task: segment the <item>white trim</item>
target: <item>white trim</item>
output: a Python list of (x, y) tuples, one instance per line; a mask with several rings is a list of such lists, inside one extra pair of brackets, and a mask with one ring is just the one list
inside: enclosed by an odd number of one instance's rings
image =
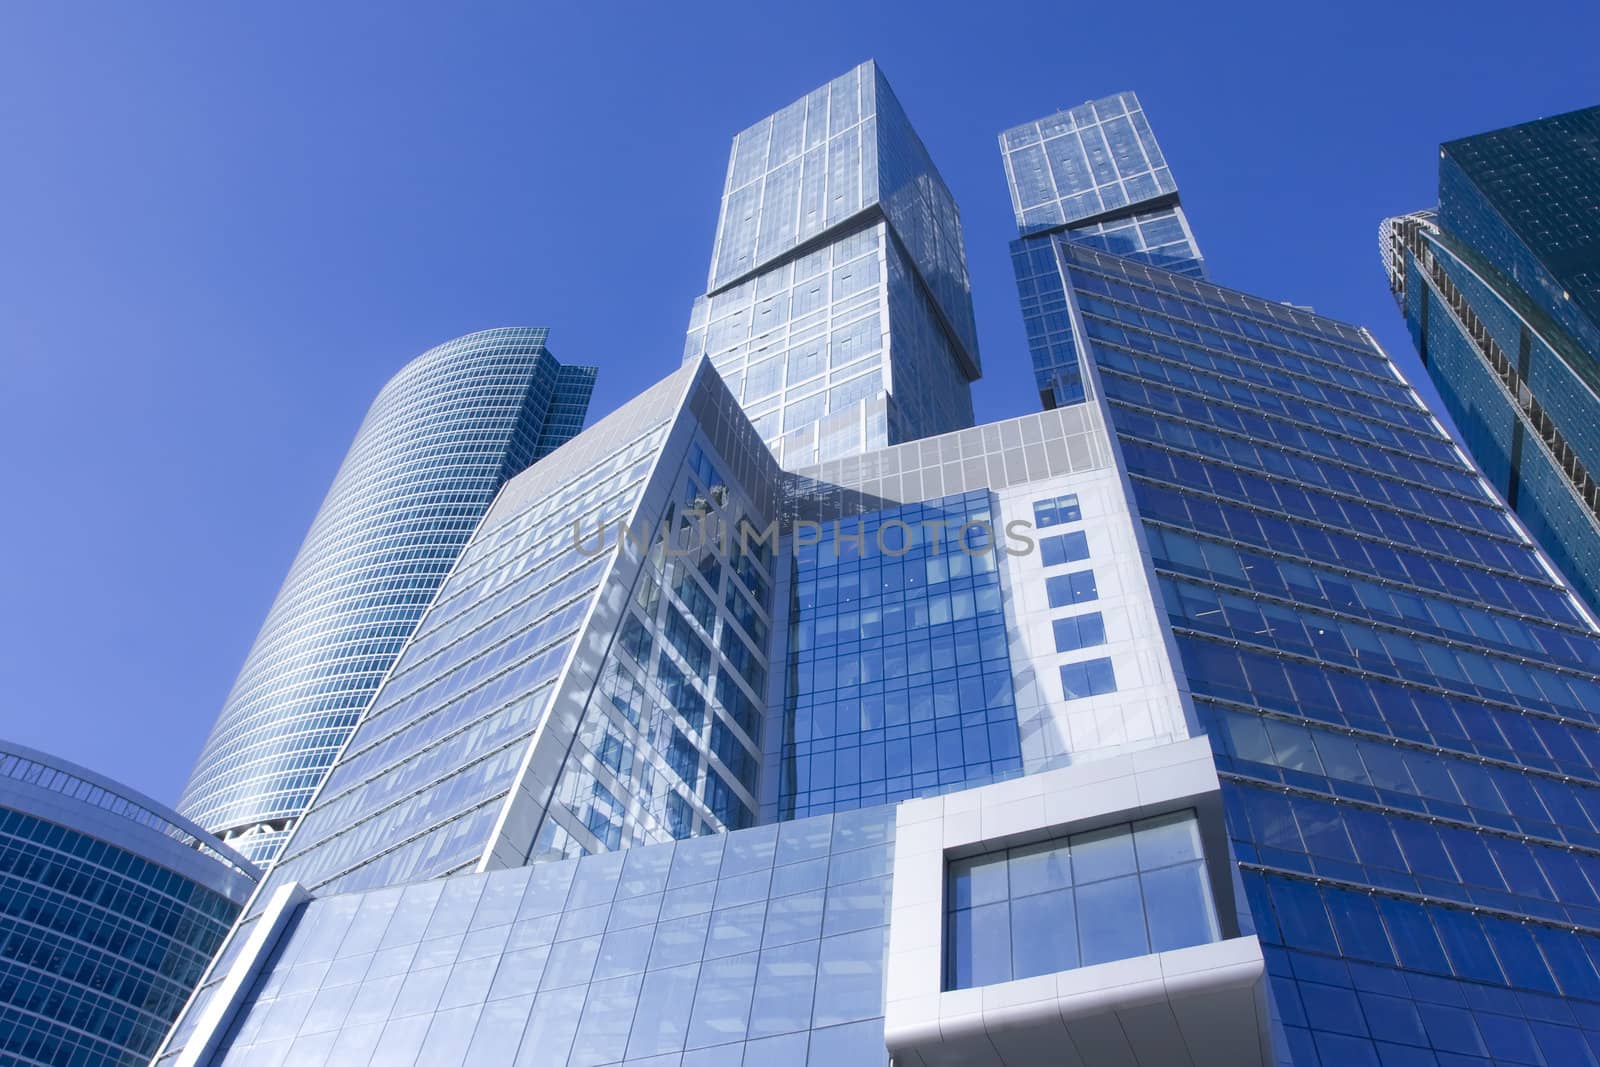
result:
[(277, 943), (302, 905), (310, 898), (303, 885), (289, 881), (275, 891), (224, 979), (212, 992), (201, 1011), (195, 1027), (176, 1060), (174, 1067), (205, 1067), (218, 1051), (245, 997), (254, 986)]
[[(1212, 751), (1206, 738), (1193, 739), (949, 795), (904, 802), (897, 811), (885, 1001), (885, 1041), (896, 1067), (999, 1066), (1046, 1062), (1092, 1067), (1184, 1063), (1199, 1067), (1242, 1067), (1272, 1063), (1271, 1020), (1264, 959), (1257, 937), (1239, 935), (1233, 873)], [(942, 987), (946, 866), (947, 858), (1185, 808), (1197, 811), (1222, 941), (975, 988), (945, 991)]]

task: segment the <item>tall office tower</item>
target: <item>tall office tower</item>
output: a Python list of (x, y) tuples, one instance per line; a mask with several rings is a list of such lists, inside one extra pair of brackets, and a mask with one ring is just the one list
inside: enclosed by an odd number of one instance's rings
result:
[(1086, 400), (1033, 414), (785, 470), (709, 359), (686, 365), (507, 485), (158, 1056), (159, 1065), (295, 1063), (599, 1065), (1149, 1065), (1583, 1063), (1600, 1035), (1599, 635), (1564, 584), (1363, 330), (1082, 244), (1059, 232), (1044, 235)]
[(1134, 92), (1124, 92), (1012, 128), (1000, 135), (1001, 153), (1021, 238), (1011, 247), (1030, 351), (1042, 405), (1047, 409), (1081, 401), (1084, 395), (1075, 348), (1059, 286), (1053, 280), (1060, 273), (1051, 253), (1053, 235), (1199, 278), (1206, 277), (1204, 263), (1179, 200), (1177, 185)]
[(547, 329), (509, 328), (474, 333), (431, 349), (409, 363), (379, 391), (291, 567), (199, 758), (177, 808), (258, 863), (270, 863), (468, 539), (503, 482), (579, 432), (593, 385), (594, 368), (560, 365), (545, 348)]
[(1393, 289), (1425, 365), (1466, 444), (1495, 486), (1594, 611), (1600, 607), (1600, 233), (1600, 106), (1446, 143), (1440, 149), (1438, 210), (1385, 221), (1380, 242)]
[(1232, 847), (1253, 924), (1265, 950), (1286, 1058), (1297, 1064), (1518, 1062), (1587, 1063), (1600, 1036), (1600, 909), (1599, 639), (1572, 592), (1362, 329), (1059, 240), (1063, 283), (1091, 389), (1112, 427), (1195, 713), (1215, 752)]
[(259, 877), (259, 872), (222, 843), (168, 808), (122, 785), (70, 763), (9, 742), (0, 742), (0, 1062), (18, 1067), (147, 1063), (195, 986)]
[(789, 469), (972, 425), (970, 385), (981, 373), (959, 217), (955, 202), (876, 64), (869, 61), (738, 134), (732, 146), (706, 292), (693, 306), (685, 353), (688, 364), (708, 355), (780, 462)]

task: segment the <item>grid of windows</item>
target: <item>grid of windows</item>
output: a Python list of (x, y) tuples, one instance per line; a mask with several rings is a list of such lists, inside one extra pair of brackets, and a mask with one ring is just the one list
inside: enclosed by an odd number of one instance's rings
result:
[[(709, 356), (778, 459), (791, 469), (971, 425), (970, 381), (979, 374), (968, 277), (955, 203), (881, 74), (869, 61), (737, 135), (727, 174), (707, 294), (694, 302), (684, 360)], [(890, 384), (915, 381), (889, 395)]]
[(888, 930), (894, 810), (881, 807), (591, 856), (311, 901), (232, 1033), (219, 1063), (457, 1063), (541, 1067), (660, 1062), (705, 1067), (887, 1064), (883, 1035), (883, 966)]
[[(1514, 237), (1499, 214), (1449, 158), (1441, 160), (1440, 203), (1449, 201), (1452, 210), (1386, 221), (1391, 285), (1442, 399), (1462, 439), (1493, 484), (1592, 608), (1600, 606), (1600, 523), (1596, 522), (1594, 471), (1600, 468), (1600, 426), (1594, 418), (1600, 373), (1570, 333), (1549, 316), (1565, 312), (1568, 329), (1585, 321), (1521, 241)], [(1570, 211), (1572, 200), (1548, 196), (1536, 210)]]
[[(16, 810), (0, 809), (0, 1061), (21, 1065), (140, 1063), (151, 1056), (221, 943), (240, 907), (236, 902), (146, 858), (74, 830)], [(248, 892), (249, 882), (240, 877), (239, 897)]]
[(376, 397), (314, 521), (220, 714), (178, 806), (181, 813), (233, 842), (250, 859), (268, 863), (282, 846), (284, 822), (300, 815), (503, 482), (574, 435), (580, 429), (593, 383), (593, 368), (562, 368), (545, 348), (547, 329), (509, 328), (474, 333), (429, 350), (404, 367)]
[(1019, 773), (1021, 764), (990, 492), (982, 490), (845, 520), (796, 554), (783, 767), (779, 804), (783, 818), (849, 808), (974, 785)]
[(765, 694), (767, 647), (754, 648), (740, 631), (768, 634), (765, 611), (756, 605), (772, 582), (772, 550), (769, 544), (717, 534), (715, 524), (694, 533), (709, 499), (724, 502), (712, 515), (720, 523), (745, 515), (737, 494), (697, 440), (691, 443), (670, 500), (654, 528), (678, 530), (671, 553), (659, 546), (646, 557), (621, 629), (626, 639), (609, 655), (563, 767), (550, 814), (538, 835), (533, 855), (542, 860), (743, 828), (755, 823)]
[(574, 454), (570, 466), (543, 472), (544, 494), (523, 503), (505, 498), (471, 542), (338, 763), (274, 873), (329, 892), (358, 889), (438, 874), (476, 861), (532, 734), (539, 724), (572, 641), (609, 566), (607, 555), (584, 553), (571, 532), (616, 522), (632, 512), (667, 426), (647, 419), (630, 426), (632, 437), (590, 442), (597, 455)]
[(1594, 961), (1596, 888), (1587, 875), (1600, 851), (1600, 689), (1594, 679), (1600, 642), (1432, 419), (1362, 331), (1289, 308), (1060, 243), (1128, 469), (1188, 681), (1225, 781), (1229, 826), (1296, 1064), (1592, 1063), (1583, 1030), (1600, 992)]
[(982, 986), (1216, 941), (1220, 936), (1194, 813), (1189, 811), (1097, 829), (949, 862), (946, 897), (945, 988), (951, 990)]
[(1037, 386), (1045, 409), (1080, 403), (1085, 397), (1083, 372), (1072, 334), (1066, 290), (1053, 252), (1056, 237), (1195, 277), (1205, 277), (1205, 266), (1177, 196), (1178, 190), (1135, 94), (1122, 93), (1007, 130), (999, 139), (1018, 227), (1024, 235), (1010, 248)]
[(1018, 225), (1024, 232), (1063, 225), (1123, 210), (1131, 205), (1177, 194), (1177, 186), (1135, 94), (1126, 91), (1016, 127), (999, 135)]

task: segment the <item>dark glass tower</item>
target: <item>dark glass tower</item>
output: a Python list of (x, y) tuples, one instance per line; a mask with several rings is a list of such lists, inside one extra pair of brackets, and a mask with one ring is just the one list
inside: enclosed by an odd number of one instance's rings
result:
[(594, 368), (561, 365), (548, 353), (544, 328), (506, 328), (475, 333), (435, 347), (405, 366), (376, 397), (317, 515), (197, 761), (178, 808), (258, 862), (270, 864), (388, 669), (503, 482), (581, 430), (594, 380)]
[(1391, 284), (1424, 363), (1465, 442), (1493, 484), (1593, 610), (1600, 604), (1600, 338), (1600, 106), (1445, 143), (1440, 150), (1438, 210), (1389, 220), (1382, 226), (1382, 247)]

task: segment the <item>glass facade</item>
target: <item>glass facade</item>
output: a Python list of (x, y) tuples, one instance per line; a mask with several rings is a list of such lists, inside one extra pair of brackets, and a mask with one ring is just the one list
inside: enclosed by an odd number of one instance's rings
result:
[(1023, 239), (1012, 246), (1046, 411), (981, 427), (966, 426), (976, 365), (954, 207), (876, 68), (867, 63), (736, 137), (706, 296), (696, 304), (685, 366), (503, 488), (163, 1050), (157, 1063), (780, 1065), (1085, 1063), (1470, 1065), (1597, 1063), (1600, 1034), (1600, 643), (1590, 617), (1365, 330), (1209, 283), (1136, 98), (1124, 93), (1003, 135)]
[(792, 468), (972, 425), (970, 382), (981, 374), (959, 215), (954, 201), (876, 64), (867, 62), (744, 131), (733, 142), (706, 294), (693, 304), (684, 361), (709, 357), (781, 463)]
[(257, 872), (223, 844), (157, 803), (83, 769), (19, 746), (0, 743), (0, 1061), (10, 1065), (130, 1065), (147, 1063), (203, 973), (255, 883)]
[(234, 1026), (225, 1062), (245, 1064), (524, 1065), (678, 1064), (682, 1067), (791, 1067), (887, 1064), (883, 1043), (883, 962), (887, 936), (893, 809), (879, 807), (567, 860), (327, 898), (307, 904), (294, 935)]
[(821, 532), (817, 543), (796, 548), (779, 808), (783, 819), (866, 806), (980, 784), (1022, 772), (999, 568), (1001, 549), (993, 535), (995, 511), (991, 492), (980, 490), (840, 521)]
[(607, 556), (585, 554), (573, 527), (614, 523), (632, 515), (667, 427), (658, 409), (650, 419), (648, 395), (627, 434), (562, 453), (557, 462), (529, 470), (491, 509), (388, 676), (274, 870), (274, 883), (292, 880), (332, 892), (364, 889), (448, 873), (475, 865), (517, 774), (529, 737), (537, 731), (586, 615), (610, 568)]
[(383, 388), (366, 416), (249, 653), (179, 802), (180, 810), (262, 863), (273, 860), (447, 573), (504, 481), (574, 435), (582, 426), (594, 380), (594, 368), (561, 366), (545, 349), (546, 329), (510, 328), (474, 333), (429, 350), (406, 366)]
[[(756, 823), (769, 674), (773, 573), (772, 546), (749, 539), (758, 524), (747, 521), (716, 536), (701, 520), (734, 513), (752, 514), (728, 495), (744, 496), (699, 441), (692, 441), (655, 528), (674, 531), (675, 538), (658, 542), (644, 559), (619, 627), (619, 638), (599, 671), (600, 681), (590, 694), (573, 749), (564, 759), (555, 799), (533, 852), (544, 859), (741, 829)], [(700, 515), (718, 497), (724, 510)]]
[(950, 862), (946, 894), (945, 989), (966, 989), (1202, 944), (1219, 939), (1220, 930), (1209, 890), (1199, 832), (1192, 811), (1110, 826)]
[(1393, 290), (1421, 356), (1462, 436), (1492, 483), (1592, 609), (1600, 608), (1600, 403), (1600, 233), (1592, 206), (1600, 185), (1600, 166), (1591, 147), (1600, 130), (1600, 108), (1592, 108), (1450, 142), (1441, 147), (1438, 210), (1384, 222), (1381, 243)]
[(1178, 188), (1135, 93), (1123, 92), (1019, 126), (1000, 134), (1000, 147), (1021, 238), (1012, 245), (1012, 255), (1036, 381), (1045, 408), (1080, 402), (1085, 396), (1051, 237), (1056, 232), (1075, 242), (1196, 277), (1205, 277), (1204, 262), (1178, 198)]
[(1449, 142), (1441, 146), (1439, 217), (1441, 226), (1481, 255), (1559, 324), (1593, 360), (1600, 351), (1600, 256), (1595, 251), (1600, 231), (1593, 207), (1600, 190), (1600, 162), (1595, 159), (1594, 144), (1600, 133), (1600, 108), (1596, 106)]
[(1593, 899), (1573, 875), (1596, 840), (1594, 751), (1600, 642), (1571, 596), (1364, 332), (1320, 317), (1059, 241), (1088, 356), (1125, 461), (1196, 712), (1216, 750), (1232, 841), (1256, 930), (1264, 945), (1289, 1053), (1296, 1064), (1589, 1062), (1594, 1018), (1582, 1004), (1598, 992), (1591, 933), (1567, 909)]

